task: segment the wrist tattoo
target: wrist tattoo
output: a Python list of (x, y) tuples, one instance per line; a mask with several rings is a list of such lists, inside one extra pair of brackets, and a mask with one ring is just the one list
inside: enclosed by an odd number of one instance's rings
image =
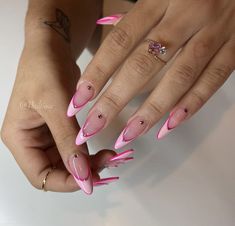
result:
[(67, 15), (64, 14), (62, 10), (56, 8), (55, 12), (56, 16), (56, 19), (53, 21), (44, 21), (44, 25), (45, 24), (50, 27), (54, 30), (60, 35), (68, 42), (70, 42), (70, 21)]

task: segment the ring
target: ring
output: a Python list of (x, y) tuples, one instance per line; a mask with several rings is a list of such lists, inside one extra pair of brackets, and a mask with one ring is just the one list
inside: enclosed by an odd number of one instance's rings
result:
[(45, 193), (47, 190), (45, 188), (47, 180), (48, 177), (51, 172), (55, 169), (57, 168), (54, 166), (52, 166), (50, 170), (49, 169), (45, 176), (42, 182), (41, 190), (42, 189)]
[(164, 63), (165, 65), (167, 62), (163, 60), (158, 56), (161, 55), (165, 55), (167, 53), (167, 49), (166, 46), (165, 46), (161, 43), (160, 42), (149, 39), (148, 39), (145, 41), (149, 43), (148, 47), (148, 51), (152, 56), (153, 54), (154, 58)]

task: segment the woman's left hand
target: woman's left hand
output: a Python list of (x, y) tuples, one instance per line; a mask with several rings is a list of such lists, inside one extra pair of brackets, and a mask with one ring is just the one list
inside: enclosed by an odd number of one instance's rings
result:
[(157, 138), (161, 138), (181, 123), (196, 113), (227, 79), (235, 68), (235, 0), (210, 0), (206, 1), (200, 0), (139, 0), (110, 33), (78, 82), (77, 89), (68, 109), (68, 116), (73, 116), (88, 102), (96, 97), (100, 92), (114, 72), (118, 70), (117, 75), (89, 112), (88, 118), (77, 136), (76, 143), (80, 145), (106, 127), (134, 96), (138, 94), (153, 77), (157, 73), (164, 67), (167, 62), (175, 56), (173, 63), (160, 82), (145, 101), (129, 120), (126, 127), (121, 133), (114, 148), (120, 148), (146, 132), (163, 117), (166, 112), (170, 111), (169, 118), (157, 134)]

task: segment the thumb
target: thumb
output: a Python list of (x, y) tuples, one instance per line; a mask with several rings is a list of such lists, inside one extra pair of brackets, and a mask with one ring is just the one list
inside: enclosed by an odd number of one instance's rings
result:
[(76, 137), (79, 130), (80, 129), (76, 118), (68, 118), (66, 114), (67, 107), (68, 103), (67, 95), (61, 91), (56, 91), (54, 89), (52, 95), (46, 95), (47, 102), (49, 102), (51, 107), (49, 110), (42, 110), (39, 112), (44, 119), (49, 128), (54, 139), (59, 152), (62, 159), (66, 168), (70, 172), (81, 189), (87, 194), (91, 194), (93, 191), (93, 184), (91, 172), (90, 165), (88, 150), (86, 145), (80, 146), (76, 146), (75, 141)]

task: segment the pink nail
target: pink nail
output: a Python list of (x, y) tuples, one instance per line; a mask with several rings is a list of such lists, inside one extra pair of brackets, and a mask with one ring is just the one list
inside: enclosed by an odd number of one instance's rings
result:
[(110, 159), (109, 160), (106, 164), (105, 167), (109, 168), (110, 167), (116, 167), (120, 164), (126, 163), (134, 159), (135, 158), (131, 157), (128, 156), (134, 153), (134, 150), (132, 149), (128, 150), (127, 150), (116, 155)]
[(104, 17), (96, 21), (97, 24), (104, 25), (115, 25), (122, 19), (123, 15), (124, 14), (114, 14), (116, 15), (112, 15), (110, 16)]
[(75, 154), (69, 158), (69, 165), (71, 173), (79, 186), (85, 193), (89, 195), (92, 194), (93, 190), (93, 183), (91, 173), (87, 159), (81, 154)]
[(95, 110), (88, 116), (88, 117), (85, 123), (80, 130), (76, 139), (76, 144), (79, 145), (80, 145), (84, 143), (89, 139), (96, 134), (105, 126), (106, 120), (106, 119), (99, 111)]
[(77, 112), (78, 112), (91, 100), (94, 95), (94, 89), (89, 82), (85, 81), (79, 85), (77, 90), (72, 99), (69, 105), (67, 112), (67, 116), (70, 117), (74, 116)]
[(162, 127), (157, 134), (157, 139), (161, 139), (167, 135), (169, 133), (181, 123), (187, 117), (188, 111), (186, 108), (181, 108), (179, 109), (178, 109), (173, 112), (171, 112), (168, 118)]
[(114, 148), (117, 149), (122, 147), (129, 143), (142, 134), (146, 129), (148, 125), (146, 121), (146, 120), (139, 116), (137, 116), (129, 123), (127, 125), (123, 131), (122, 131), (115, 144)]
[(93, 186), (98, 186), (107, 185), (118, 180), (120, 178), (118, 177), (108, 177), (110, 178), (106, 178), (100, 179), (100, 180), (93, 183)]

